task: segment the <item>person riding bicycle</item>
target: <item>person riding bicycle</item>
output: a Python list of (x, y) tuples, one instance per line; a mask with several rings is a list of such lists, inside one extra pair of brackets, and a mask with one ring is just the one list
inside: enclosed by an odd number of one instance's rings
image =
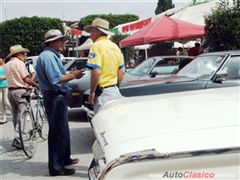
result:
[(31, 79), (28, 72), (24, 62), (27, 56), (26, 53), (30, 52), (29, 51), (28, 49), (24, 48), (20, 45), (15, 45), (11, 47), (10, 48), (10, 52), (6, 58), (5, 71), (8, 84), (9, 93), (8, 96), (10, 104), (11, 104), (13, 117), (14, 133), (14, 139), (11, 145), (17, 148), (21, 148), (21, 144), (19, 140), (18, 123), (19, 119), (22, 123), (22, 119), (21, 119), (23, 111), (26, 109), (26, 99), (22, 98), (22, 94), (26, 93), (26, 92), (29, 87), (30, 86), (34, 87), (38, 87), (38, 84), (31, 80)]

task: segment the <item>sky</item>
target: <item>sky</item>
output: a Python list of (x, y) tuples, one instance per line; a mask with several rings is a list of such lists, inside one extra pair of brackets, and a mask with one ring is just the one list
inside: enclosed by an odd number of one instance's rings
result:
[[(110, 14), (108, 13), (117, 14), (124, 14), (128, 13), (137, 15), (141, 18), (139, 19), (151, 17), (155, 15), (154, 13), (157, 5), (158, 0), (0, 0), (0, 21), (8, 20), (15, 18), (19, 18), (23, 16), (32, 17), (30, 16), (50, 17), (59, 18), (63, 20), (74, 21), (79, 21), (83, 17), (93, 14)], [(191, 2), (191, 0), (173, 0), (173, 3), (177, 5), (184, 3)]]

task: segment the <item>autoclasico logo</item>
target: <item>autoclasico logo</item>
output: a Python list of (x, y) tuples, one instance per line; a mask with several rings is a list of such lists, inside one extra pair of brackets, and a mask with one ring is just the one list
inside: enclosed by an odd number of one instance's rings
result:
[(209, 179), (207, 178), (211, 179), (215, 177), (215, 174), (213, 172), (197, 171), (190, 171), (176, 172), (178, 171), (172, 172), (167, 171), (163, 174), (162, 178), (179, 178), (192, 179), (196, 178), (194, 179)]

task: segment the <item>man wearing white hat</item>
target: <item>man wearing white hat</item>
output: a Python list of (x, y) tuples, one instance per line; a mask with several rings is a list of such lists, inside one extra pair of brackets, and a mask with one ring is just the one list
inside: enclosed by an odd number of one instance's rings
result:
[(90, 90), (90, 94), (88, 99), (90, 104), (94, 106), (94, 110), (96, 114), (100, 107), (110, 100), (117, 99), (122, 97), (119, 91), (118, 86), (122, 79), (124, 75), (124, 62), (122, 53), (118, 46), (107, 38), (107, 35), (113, 35), (113, 33), (109, 31), (109, 22), (105, 20), (100, 18), (96, 18), (91, 25), (87, 25), (83, 28), (90, 33), (90, 36), (94, 43), (91, 48), (89, 53), (87, 66), (91, 71)]
[(18, 123), (17, 119), (22, 116), (23, 111), (26, 109), (26, 99), (22, 98), (21, 97), (22, 94), (26, 93), (26, 90), (29, 86), (38, 87), (38, 84), (31, 80), (31, 79), (28, 73), (24, 62), (26, 58), (26, 53), (30, 51), (29, 50), (25, 48), (24, 48), (20, 45), (15, 45), (11, 47), (10, 48), (10, 52), (6, 59), (7, 63), (5, 65), (5, 69), (6, 77), (8, 84), (9, 93), (8, 94), (9, 101), (12, 107), (13, 119), (14, 131), (15, 129), (14, 137), (15, 137), (11, 145), (17, 148), (21, 148), (21, 145), (18, 136)]
[(44, 51), (39, 55), (36, 66), (37, 79), (39, 83), (41, 89), (43, 93), (43, 98), (44, 104), (48, 118), (49, 127), (48, 142), (48, 161), (49, 173), (51, 176), (66, 175), (70, 175), (75, 173), (75, 169), (69, 169), (65, 168), (66, 165), (76, 164), (80, 161), (77, 159), (71, 159), (70, 138), (68, 122), (67, 93), (70, 88), (68, 81), (81, 78), (83, 75), (83, 70), (73, 70), (67, 75), (61, 60), (59, 52), (63, 50), (65, 38), (60, 31), (56, 29), (52, 29), (45, 33), (45, 41), (42, 43), (45, 47)]

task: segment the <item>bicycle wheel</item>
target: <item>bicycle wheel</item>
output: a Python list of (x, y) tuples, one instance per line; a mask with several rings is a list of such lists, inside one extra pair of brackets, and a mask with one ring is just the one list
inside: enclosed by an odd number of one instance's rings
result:
[(22, 115), (22, 121), (20, 120), (18, 120), (19, 136), (22, 147), (25, 154), (28, 158), (32, 158), (36, 150), (37, 141), (36, 141), (37, 139), (34, 122), (31, 111), (29, 110), (25, 110)]
[(44, 107), (42, 103), (42, 100), (39, 105), (37, 115), (38, 131), (40, 137), (44, 140), (46, 140), (48, 135), (48, 126), (47, 117)]

